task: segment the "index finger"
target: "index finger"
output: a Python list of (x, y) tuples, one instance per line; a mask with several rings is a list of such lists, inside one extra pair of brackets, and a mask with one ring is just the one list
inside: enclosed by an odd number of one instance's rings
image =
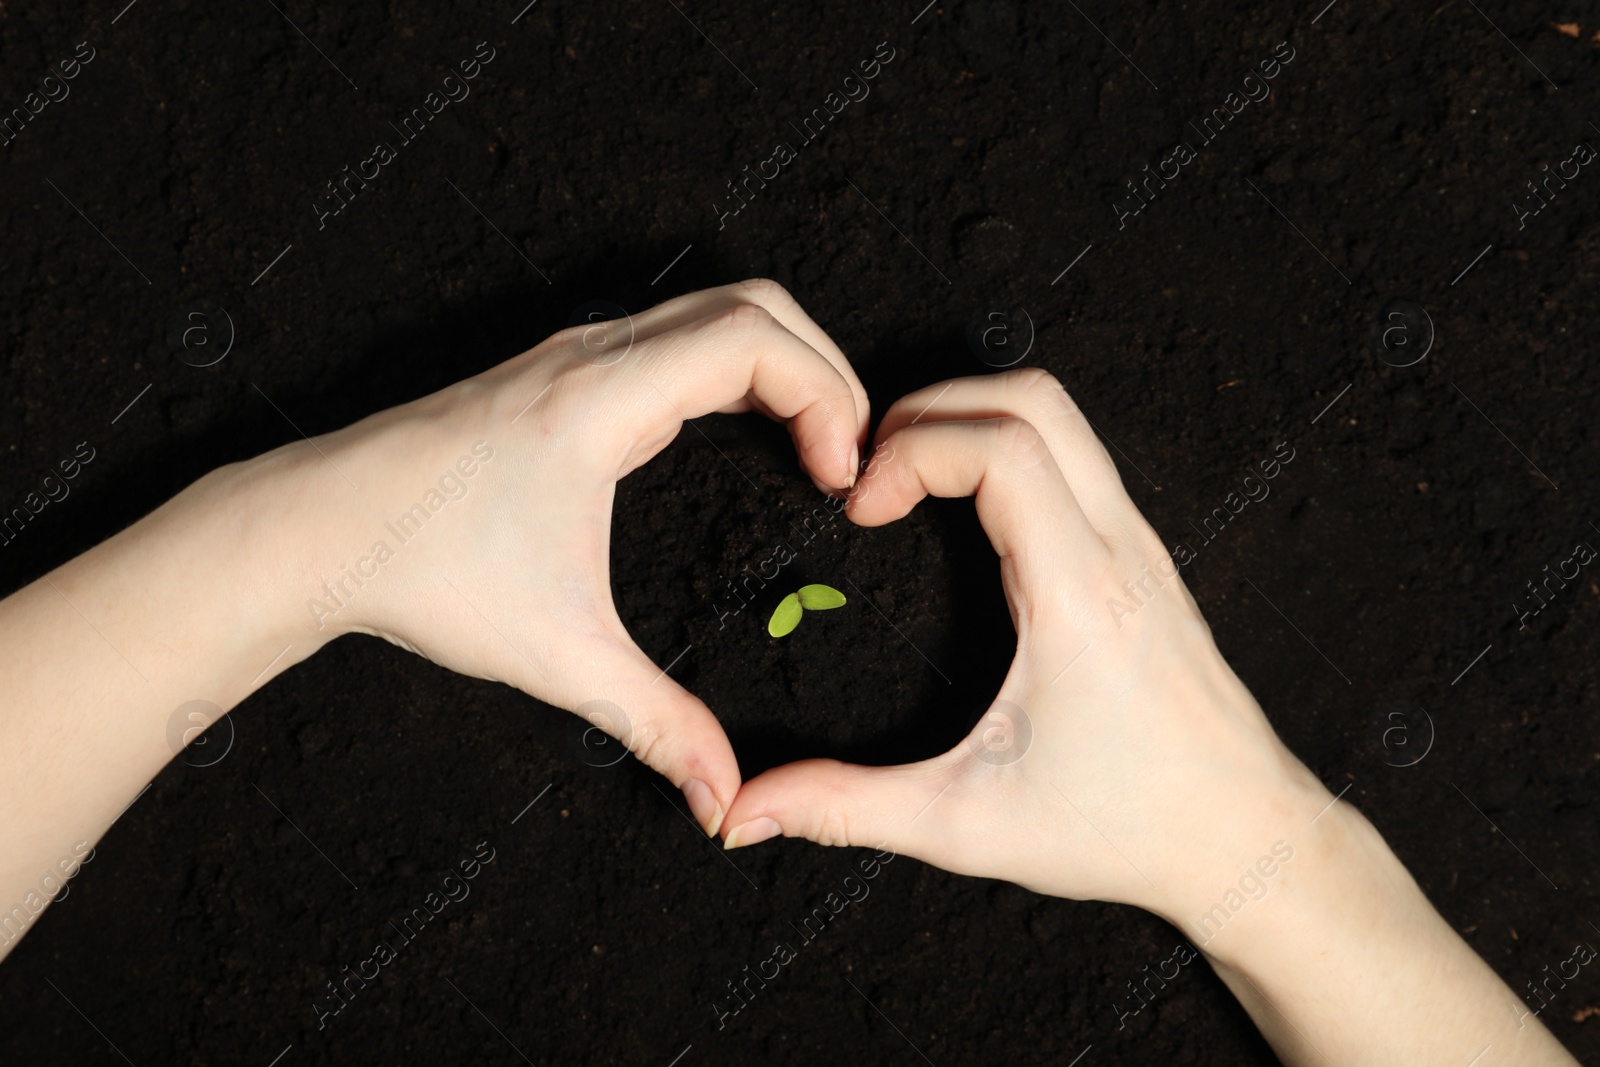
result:
[(923, 497), (975, 497), (976, 513), (996, 552), (1012, 566), (1016, 587), (1008, 586), (1008, 594), (1019, 594), (1026, 606), (1058, 601), (1063, 590), (1080, 590), (1094, 567), (1109, 557), (1110, 549), (1088, 521), (1079, 502), (1038, 430), (1025, 420), (1013, 416), (974, 421), (944, 421), (905, 426), (891, 434), (879, 445), (890, 457), (874, 464), (853, 492), (846, 512), (857, 525), (878, 526), (904, 517)]
[(788, 422), (804, 467), (817, 481), (842, 490), (854, 485), (861, 438), (865, 431), (849, 381), (835, 364), (784, 326), (760, 304), (740, 303), (634, 345), (635, 358), (620, 364), (615, 387), (622, 389), (644, 425), (665, 429), (674, 412), (680, 421), (727, 409), (742, 401), (755, 399), (774, 416)]
[(752, 304), (762, 307), (785, 328), (808, 345), (836, 368), (848, 385), (854, 401), (859, 432), (856, 444), (864, 445), (870, 417), (870, 402), (865, 390), (844, 353), (832, 339), (804, 310), (795, 298), (779, 283), (766, 278), (756, 278), (733, 284), (695, 292), (671, 299), (632, 317), (632, 324), (637, 339), (645, 339), (690, 324), (717, 312), (729, 310), (741, 304)]

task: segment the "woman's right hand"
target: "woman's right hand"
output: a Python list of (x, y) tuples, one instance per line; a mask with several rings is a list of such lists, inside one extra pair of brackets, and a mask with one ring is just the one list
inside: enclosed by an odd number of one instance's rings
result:
[(903, 767), (871, 768), (815, 759), (776, 768), (744, 784), (724, 824), (728, 848), (750, 844), (778, 832), (826, 844), (885, 846), (955, 872), (1008, 880), (1049, 895), (1133, 903), (1177, 920), (1199, 915), (1279, 840), (1289, 845), (1332, 796), (1282, 745), (1250, 693), (1224, 661), (1166, 549), (1133, 504), (1090, 424), (1058, 382), (1043, 371), (1027, 370), (933, 385), (902, 398), (887, 412), (878, 433), (875, 460), (852, 492), (847, 512), (858, 525), (876, 526), (902, 518), (923, 496), (975, 496), (978, 515), (1001, 559), (1002, 579), (1018, 637), (1014, 663), (991, 708), (964, 742), (940, 757)]
[[(1189, 935), (1286, 1063), (1575, 1065), (1537, 1016), (1447, 924), (1369, 822), (1326, 790), (1277, 738), (1254, 699), (1224, 661), (1168, 554), (1129, 498), (1086, 418), (1051, 376), (1026, 371), (930, 387), (902, 399), (885, 415), (876, 462), (856, 487), (847, 513), (864, 526), (903, 517), (922, 497), (975, 495), (978, 514), (1002, 562), (1001, 574), (1017, 633), (1017, 654), (993, 706), (965, 741), (943, 756), (908, 766), (874, 769), (815, 759), (770, 770), (743, 785), (723, 825), (730, 848), (778, 832), (835, 845), (885, 846), (952, 871), (1015, 882), (1045, 894), (1132, 903), (1160, 914)], [(1130, 997), (1118, 1017), (1139, 1013), (1144, 1001)]]

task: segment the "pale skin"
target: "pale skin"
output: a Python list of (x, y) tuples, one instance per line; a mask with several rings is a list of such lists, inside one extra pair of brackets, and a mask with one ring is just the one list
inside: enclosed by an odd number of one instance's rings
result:
[[(0, 779), (0, 902), (22, 901), (82, 841), (93, 843), (174, 754), (167, 739), (174, 710), (198, 698), (228, 709), (344, 632), (375, 634), (461, 673), (504, 682), (560, 708), (603, 699), (625, 710), (627, 723), (597, 720), (682, 791), (696, 820), (736, 848), (783, 833), (829, 845), (884, 846), (958, 873), (1008, 880), (1043, 894), (1135, 904), (1168, 919), (1207, 957), (1286, 1063), (1574, 1064), (1526, 1005), (1443, 921), (1369, 822), (1324, 787), (1279, 741), (1258, 704), (1220, 656), (1199, 610), (1082, 414), (1054, 378), (1033, 370), (936, 384), (899, 400), (886, 413), (864, 475), (869, 401), (843, 353), (778, 285), (748, 282), (680, 297), (622, 323), (566, 331), (481, 375), (338, 431), (214, 471), (128, 529), (0, 601), (0, 751), (22, 754)], [(993, 713), (949, 755), (902, 768), (865, 768), (813, 759), (742, 781), (734, 752), (711, 710), (669, 678), (632, 642), (612, 605), (607, 564), (615, 482), (665, 448), (689, 417), (751, 409), (788, 424), (804, 471), (821, 490), (850, 493), (846, 515), (864, 527), (898, 520), (925, 496), (972, 496), (997, 552), (1019, 642)], [(386, 525), (426, 500), (448, 472), (448, 500), (389, 558), (373, 559)], [(0, 931), (1, 955), (21, 939)]]

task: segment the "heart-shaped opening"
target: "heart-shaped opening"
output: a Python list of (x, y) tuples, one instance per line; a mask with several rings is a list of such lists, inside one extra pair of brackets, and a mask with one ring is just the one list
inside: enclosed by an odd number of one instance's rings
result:
[[(710, 707), (725, 727), (746, 778), (779, 764), (823, 756), (879, 766), (927, 758), (957, 745), (990, 705), (1015, 653), (1015, 635), (999, 580), (998, 561), (968, 500), (924, 500), (902, 521), (870, 530), (855, 525), (804, 477), (783, 428), (753, 416), (711, 416), (685, 428), (666, 451), (618, 485), (612, 528), (611, 580), (618, 613), (640, 646)], [(848, 598), (843, 608), (807, 613), (793, 632), (779, 639), (768, 635), (768, 621), (785, 596), (812, 582), (833, 586)]]

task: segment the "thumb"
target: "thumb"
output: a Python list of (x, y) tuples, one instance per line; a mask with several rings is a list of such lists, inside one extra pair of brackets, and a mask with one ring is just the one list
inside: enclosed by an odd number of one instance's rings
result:
[[(586, 753), (598, 752), (607, 742), (596, 730), (617, 739), (639, 760), (663, 775), (682, 791), (696, 821), (709, 834), (716, 834), (741, 785), (737, 761), (723, 728), (706, 705), (672, 679), (631, 643), (614, 645), (584, 659), (586, 677), (607, 679), (601, 691), (573, 704), (573, 712), (591, 725), (582, 738)], [(600, 765), (609, 765), (616, 757), (602, 754)]]
[(828, 759), (806, 760), (774, 768), (745, 783), (724, 820), (725, 848), (745, 847), (776, 836), (801, 837), (822, 845), (886, 848), (939, 865), (949, 847), (949, 816), (962, 789), (952, 757), (959, 754), (948, 754), (924, 762), (892, 767), (865, 767)]

